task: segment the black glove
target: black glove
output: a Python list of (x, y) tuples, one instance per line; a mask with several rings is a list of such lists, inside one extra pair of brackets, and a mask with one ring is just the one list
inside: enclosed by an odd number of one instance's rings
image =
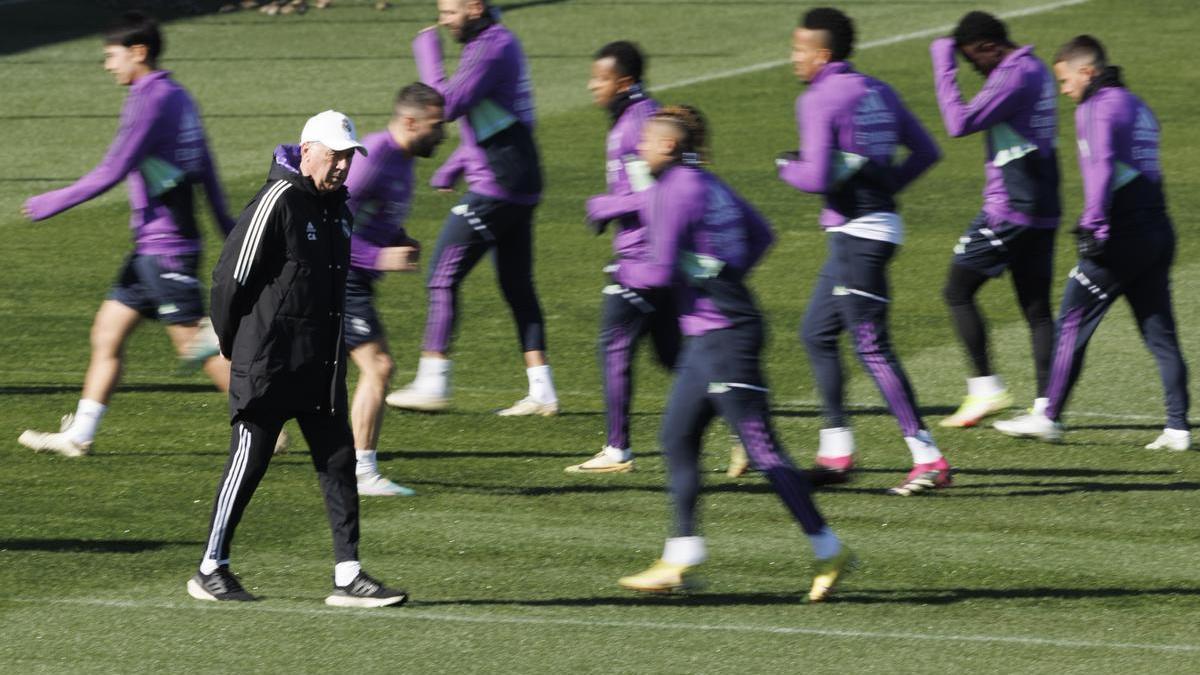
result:
[(1094, 231), (1080, 228), (1075, 228), (1077, 252), (1080, 258), (1089, 259), (1096, 259), (1102, 256), (1105, 248), (1106, 240), (1096, 238)]
[(781, 168), (790, 162), (799, 161), (800, 159), (800, 155), (799, 151), (784, 151), (777, 154), (775, 158), (775, 163), (777, 168)]
[(585, 218), (584, 225), (594, 234), (598, 236), (605, 232), (610, 221), (610, 219), (598, 220), (594, 220), (589, 218)]

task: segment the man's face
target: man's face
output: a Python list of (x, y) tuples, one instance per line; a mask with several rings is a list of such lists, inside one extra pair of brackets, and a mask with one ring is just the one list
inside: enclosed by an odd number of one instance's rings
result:
[(438, 14), (438, 24), (449, 31), (458, 40), (462, 39), (463, 29), (467, 21), (477, 19), (483, 15), (484, 9), (482, 0), (437, 0)]
[(1078, 104), (1081, 100), (1084, 92), (1097, 73), (1095, 66), (1091, 62), (1076, 60), (1060, 61), (1054, 64), (1054, 73), (1060, 85), (1060, 92)]
[(444, 109), (439, 106), (430, 106), (425, 108), (424, 113), (415, 115), (410, 111), (402, 112), (401, 120), (409, 139), (407, 151), (414, 156), (426, 158), (431, 157), (445, 137), (443, 113)]
[(145, 45), (135, 45), (128, 47), (117, 45), (105, 45), (104, 50), (104, 66), (106, 71), (112, 74), (117, 84), (123, 86), (130, 86), (138, 75), (146, 69), (146, 59), (147, 53)]
[(659, 174), (675, 160), (675, 155), (678, 144), (677, 130), (670, 123), (659, 120), (655, 120), (644, 125), (642, 134), (638, 146), (638, 153), (646, 162), (651, 173), (655, 175)]
[(587, 87), (593, 98), (593, 103), (598, 107), (604, 108), (609, 105), (617, 95), (626, 90), (634, 83), (632, 77), (620, 75), (616, 67), (616, 61), (614, 57), (606, 57), (594, 61), (591, 68), (591, 75)]
[(830, 61), (831, 53), (828, 47), (828, 35), (826, 30), (812, 30), (801, 27), (794, 29), (793, 34), (791, 60), (796, 77), (807, 84), (819, 73), (820, 69)]
[(301, 174), (311, 178), (317, 190), (321, 192), (327, 192), (337, 190), (344, 184), (355, 152), (355, 148), (339, 151), (334, 151), (320, 143), (310, 142), (301, 146), (301, 161), (300, 166)]
[(981, 41), (960, 46), (959, 51), (978, 73), (984, 76), (988, 75), (1004, 60), (1005, 52), (999, 44), (991, 41)]

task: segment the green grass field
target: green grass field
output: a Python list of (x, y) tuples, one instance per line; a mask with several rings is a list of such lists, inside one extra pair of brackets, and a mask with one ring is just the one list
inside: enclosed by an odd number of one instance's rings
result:
[[(549, 188), (538, 216), (537, 272), (564, 414), (552, 419), (499, 419), (490, 412), (521, 397), (525, 383), (509, 317), (485, 265), (467, 282), (457, 348), (455, 409), (442, 415), (388, 413), (380, 446), (383, 472), (420, 491), (414, 499), (363, 499), (363, 559), (369, 571), (410, 589), (415, 601), (396, 611), (326, 609), (331, 561), (328, 531), (313, 471), (302, 447), (275, 461), (238, 532), (233, 566), (264, 602), (230, 608), (193, 602), (183, 588), (199, 557), (229, 438), (225, 400), (200, 377), (179, 377), (165, 332), (147, 323), (130, 343), (128, 368), (91, 457), (77, 460), (35, 455), (15, 443), (24, 427), (49, 428), (75, 404), (87, 359), (90, 321), (129, 246), (123, 189), (41, 224), (24, 223), (17, 212), (26, 196), (67, 184), (100, 160), (125, 95), (100, 68), (100, 42), (86, 23), (104, 12), (83, 1), (0, 5), (0, 39), (33, 46), (0, 55), (0, 116), (5, 160), (0, 166), (0, 453), (0, 672), (375, 672), (1200, 672), (1200, 454), (1142, 451), (1163, 425), (1159, 379), (1123, 304), (1097, 333), (1068, 417), (1067, 444), (1050, 446), (1008, 440), (989, 430), (934, 433), (960, 472), (954, 490), (909, 500), (882, 494), (908, 468), (908, 453), (869, 379), (855, 366), (849, 391), (865, 470), (857, 483), (819, 495), (825, 514), (866, 563), (828, 606), (802, 605), (811, 559), (809, 547), (761, 478), (708, 478), (703, 516), (710, 547), (706, 590), (684, 597), (640, 597), (621, 592), (614, 580), (653, 561), (667, 529), (665, 475), (654, 441), (669, 379), (647, 359), (640, 362), (634, 428), (636, 473), (572, 478), (561, 471), (603, 445), (603, 412), (593, 347), (609, 241), (582, 228), (582, 200), (603, 188), (604, 113), (590, 108), (584, 86), (592, 51), (609, 39), (634, 38), (650, 53), (650, 84), (661, 86), (786, 58), (791, 29), (804, 4), (730, 0), (516, 1), (505, 19), (524, 40), (535, 79)], [(301, 18), (211, 14), (169, 22), (165, 63), (199, 100), (231, 203), (243, 205), (261, 184), (275, 143), (294, 140), (307, 115), (332, 106), (352, 114), (363, 132), (382, 127), (394, 90), (416, 77), (408, 42), (434, 16), (432, 0), (406, 0), (382, 14), (365, 2), (342, 1)], [(795, 144), (792, 108), (798, 89), (786, 65), (665, 89), (662, 100), (698, 104), (714, 128), (714, 168), (775, 222), (780, 240), (752, 282), (773, 327), (767, 359), (780, 436), (798, 462), (808, 464), (820, 424), (812, 378), (795, 331), (824, 253), (816, 200), (775, 180), (772, 155)], [(926, 36), (860, 51), (855, 64), (893, 84), (940, 141), (946, 159), (904, 196), (909, 241), (893, 266), (895, 339), (931, 424), (959, 403), (966, 369), (939, 295), (951, 245), (980, 205), (981, 141), (946, 138), (934, 102)], [(1193, 42), (1200, 16), (1192, 0), (1094, 0), (1009, 20), (1012, 34), (1045, 57), (1074, 33), (1096, 33), (1161, 119), (1171, 207), (1180, 236), (1174, 295), (1186, 356), (1200, 355), (1200, 244), (1194, 236), (1200, 193)], [(951, 24), (976, 2), (846, 0), (864, 43)], [(1006, 280), (984, 289), (999, 368), (1023, 404), (1034, 395), (1026, 333)], [(393, 276), (382, 283), (380, 302), (403, 383), (415, 367), (425, 308), (420, 276)], [(1081, 206), (1071, 103), (1060, 107), (1066, 221)], [(426, 191), (417, 197), (409, 230), (430, 244), (452, 199)], [(706, 465), (724, 467), (725, 429), (713, 425)], [(1033, 7), (1049, 0), (1006, 0), (984, 4), (997, 12)], [(1058, 241), (1058, 279), (1074, 261), (1066, 235)], [(38, 35), (83, 35), (53, 42)]]

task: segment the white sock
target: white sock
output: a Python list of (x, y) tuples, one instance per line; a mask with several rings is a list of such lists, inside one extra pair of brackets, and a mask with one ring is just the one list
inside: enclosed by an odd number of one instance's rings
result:
[(627, 448), (623, 449), (610, 446), (605, 446), (603, 451), (606, 456), (616, 461), (623, 462), (631, 461), (633, 455), (631, 449)]
[(927, 464), (935, 462), (943, 457), (928, 431), (922, 430), (915, 436), (904, 437), (912, 455), (914, 464)]
[(529, 385), (529, 397), (536, 401), (543, 403), (552, 403), (557, 402), (557, 397), (551, 374), (551, 367), (547, 365), (526, 368)]
[(973, 396), (989, 396), (1001, 393), (1005, 391), (1005, 387), (1001, 379), (996, 375), (989, 375), (981, 377), (969, 378), (967, 380), (968, 395)]
[(361, 565), (359, 561), (355, 560), (353, 561), (347, 561), (336, 563), (334, 571), (334, 582), (335, 586), (347, 586), (354, 580), (361, 571)]
[(815, 557), (820, 560), (826, 560), (835, 556), (841, 552), (842, 544), (840, 540), (834, 532), (826, 525), (819, 533), (809, 536)]
[(356, 449), (355, 453), (357, 462), (356, 467), (356, 473), (361, 474), (368, 474), (378, 471), (377, 467), (376, 450), (372, 449), (366, 450)]
[(696, 565), (705, 561), (707, 556), (705, 541), (702, 536), (681, 537), (667, 538), (661, 560), (672, 564), (687, 565)]
[(449, 380), (452, 361), (448, 359), (425, 357), (421, 357), (419, 361), (418, 370), (414, 383), (414, 387), (423, 392), (443, 397), (449, 395)]
[(1032, 413), (1035, 415), (1044, 415), (1048, 404), (1048, 398), (1043, 397), (1039, 398), (1035, 398), (1032, 408)]
[(107, 406), (91, 399), (80, 399), (72, 424), (66, 431), (76, 443), (87, 443), (93, 440), (101, 420), (106, 412)]
[(819, 445), (818, 456), (828, 458), (841, 458), (854, 455), (855, 449), (855, 443), (853, 434), (851, 429), (847, 427), (819, 429)]
[(221, 566), (228, 566), (229, 562), (228, 559), (220, 561), (215, 560), (205, 557), (200, 564), (199, 571), (203, 574), (209, 575), (216, 571)]

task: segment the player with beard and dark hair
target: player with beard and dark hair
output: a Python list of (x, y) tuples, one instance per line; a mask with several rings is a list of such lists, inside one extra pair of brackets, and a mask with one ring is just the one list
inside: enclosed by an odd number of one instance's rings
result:
[[(963, 16), (951, 37), (937, 38), (930, 47), (937, 97), (946, 130), (953, 137), (984, 133), (986, 179), (983, 208), (957, 242), (943, 293), (956, 331), (969, 356), (973, 376), (967, 379), (967, 397), (955, 413), (941, 421), (943, 427), (972, 427), (985, 417), (1006, 410), (1014, 400), (990, 362), (986, 325), (975, 298), (984, 283), (1009, 269), (1018, 303), (1030, 330), (1037, 385), (1033, 410), (1044, 411), (1054, 330), (1050, 307), (1055, 233), (1060, 219), (1059, 172), (1056, 148), (1056, 95), (1053, 76), (1029, 46), (1019, 47), (1010, 40), (1005, 25), (991, 14), (975, 11)], [(956, 81), (958, 56), (965, 59), (987, 80), (979, 93), (967, 103), (963, 100)]]
[(1063, 46), (1056, 55), (1054, 69), (1063, 93), (1078, 104), (1075, 115), (1076, 135), (1085, 200), (1077, 231), (1078, 262), (1070, 272), (1062, 300), (1045, 410), (994, 424), (1002, 433), (1054, 442), (1060, 440), (1063, 432), (1060, 420), (1067, 400), (1081, 372), (1088, 342), (1110, 307), (1123, 294), (1128, 301), (1144, 341), (1156, 360), (1164, 392), (1168, 420), (1162, 434), (1145, 448), (1181, 451), (1190, 449), (1188, 375), (1178, 342), (1170, 289), (1170, 269), (1174, 259), (1176, 236), (1167, 210), (1159, 155), (1160, 125), (1151, 109), (1123, 85), (1118, 67), (1108, 65), (1103, 46), (1092, 36), (1080, 35)]

